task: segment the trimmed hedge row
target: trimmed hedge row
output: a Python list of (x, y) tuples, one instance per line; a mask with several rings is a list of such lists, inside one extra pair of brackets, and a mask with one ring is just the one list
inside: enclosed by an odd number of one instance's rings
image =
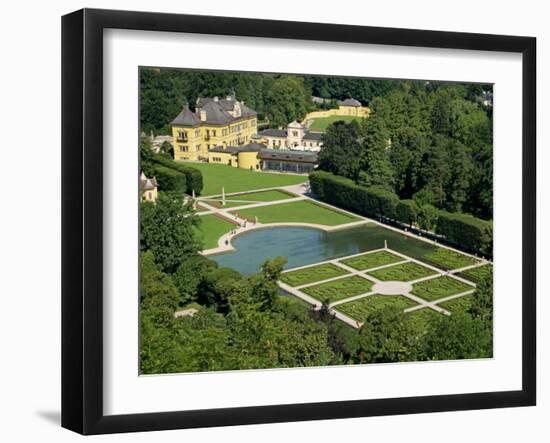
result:
[(187, 191), (187, 185), (186, 176), (177, 171), (163, 166), (155, 163), (154, 168), (154, 174), (157, 180), (159, 187), (162, 191), (175, 191), (183, 193)]
[(196, 195), (200, 195), (202, 191), (203, 187), (203, 179), (201, 171), (168, 158), (158, 155), (153, 158), (154, 163), (171, 169), (185, 175), (187, 186), (185, 192), (191, 196), (193, 189)]
[(458, 213), (451, 213), (444, 211), (439, 211), (437, 221), (435, 232), (443, 236), (449, 241), (469, 250), (480, 251), (486, 254), (492, 254), (492, 222), (480, 219), (468, 214)]
[[(320, 200), (365, 216), (395, 220), (411, 225), (422, 212), (422, 208), (418, 207), (412, 200), (400, 200), (397, 195), (390, 191), (377, 187), (365, 187), (357, 184), (351, 180), (325, 171), (315, 171), (310, 174), (309, 179), (312, 191)], [(492, 254), (492, 222), (480, 219), (467, 214), (446, 212), (430, 207), (434, 212), (433, 216), (436, 234), (444, 236), (447, 241), (464, 249), (490, 255)]]
[(312, 190), (318, 198), (334, 205), (366, 216), (395, 218), (395, 210), (399, 199), (397, 195), (382, 188), (373, 186), (367, 188), (356, 184), (352, 180), (323, 171), (317, 171), (310, 174), (309, 178)]

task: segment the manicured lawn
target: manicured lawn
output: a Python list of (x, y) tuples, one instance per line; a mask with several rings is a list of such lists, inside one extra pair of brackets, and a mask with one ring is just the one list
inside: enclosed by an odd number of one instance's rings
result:
[(413, 262), (408, 262), (401, 264), (370, 272), (367, 273), (382, 281), (410, 281), (429, 276), (434, 274), (437, 272)]
[(373, 283), (358, 276), (351, 276), (334, 281), (301, 289), (303, 292), (323, 302), (326, 300), (333, 302), (357, 295), (369, 292)]
[(221, 197), (214, 199), (205, 200), (206, 203), (217, 208), (228, 208), (248, 205), (260, 202), (270, 202), (280, 200), (284, 200), (296, 197), (296, 195), (278, 190), (270, 190), (268, 191), (255, 192), (230, 196), (226, 196), (226, 204), (222, 206), (222, 201)]
[(429, 301), (436, 300), (448, 296), (474, 289), (474, 287), (448, 276), (444, 276), (432, 279), (414, 284), (411, 293)]
[(463, 277), (476, 283), (480, 283), (484, 280), (492, 276), (493, 269), (492, 265), (488, 264), (489, 265), (485, 265), (467, 270), (460, 273), (459, 275)]
[(374, 294), (364, 298), (336, 306), (335, 309), (347, 315), (360, 322), (364, 322), (368, 315), (372, 312), (388, 306), (393, 306), (399, 309), (405, 309), (414, 306), (415, 302), (403, 296), (393, 296)]
[(386, 251), (378, 251), (380, 252), (368, 253), (351, 258), (341, 261), (345, 264), (355, 269), (360, 270), (365, 270), (405, 260), (401, 257)]
[(329, 125), (337, 121), (344, 121), (348, 123), (354, 120), (359, 122), (363, 118), (354, 116), (328, 116), (330, 117), (319, 118), (315, 118), (309, 127), (310, 130), (315, 131), (320, 131), (324, 132)]
[(462, 312), (466, 312), (470, 307), (473, 301), (473, 295), (468, 295), (460, 297), (441, 303), (437, 305), (443, 308), (446, 309), (452, 313)]
[(296, 195), (280, 190), (267, 190), (269, 191), (254, 192), (243, 194), (239, 194), (231, 196), (226, 196), (226, 200), (242, 201), (263, 202), (268, 202), (287, 199), (297, 197)]
[(426, 254), (422, 259), (429, 263), (446, 270), (458, 269), (478, 263), (478, 260), (454, 251), (443, 248), (438, 248), (436, 251)]
[(320, 224), (331, 226), (348, 223), (359, 220), (359, 218), (331, 209), (311, 201), (300, 201), (296, 202), (286, 203), (247, 209), (239, 210), (237, 214), (252, 221), (257, 217), (260, 223), (295, 222)]
[(226, 165), (222, 165), (207, 163), (195, 163), (188, 162), (185, 164), (201, 171), (203, 175), (204, 188), (201, 195), (204, 196), (221, 194), (223, 186), (226, 193), (246, 191), (266, 188), (288, 186), (306, 182), (309, 178), (306, 176), (274, 173), (257, 172), (233, 167)]
[[(247, 203), (239, 203), (228, 201), (226, 201), (226, 205), (224, 207), (222, 204), (221, 200), (208, 200), (204, 201), (204, 203), (214, 207), (217, 208), (228, 208), (247, 205), (248, 204)], [(208, 210), (208, 209), (204, 207), (204, 206), (200, 201), (197, 205), (198, 210)], [(250, 202), (249, 204), (253, 204)]]
[(433, 310), (428, 308), (424, 308), (408, 313), (404, 314), (408, 320), (412, 321), (416, 328), (415, 329), (422, 331), (426, 331), (428, 327), (429, 322), (443, 315)]
[(204, 249), (214, 248), (218, 246), (218, 239), (224, 234), (228, 232), (236, 226), (233, 224), (212, 214), (207, 215), (199, 217), (201, 221), (200, 230), (202, 234)]
[(329, 263), (294, 271), (292, 271), (281, 274), (280, 280), (292, 286), (298, 286), (324, 280), (330, 278), (347, 274), (348, 272), (331, 263)]

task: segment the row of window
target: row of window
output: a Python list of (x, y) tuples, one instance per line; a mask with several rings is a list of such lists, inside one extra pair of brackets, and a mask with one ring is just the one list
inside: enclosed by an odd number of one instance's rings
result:
[[(283, 146), (282, 141), (279, 139), (272, 139), (271, 142), (271, 146), (274, 147), (279, 147)], [(308, 147), (316, 147), (320, 145), (316, 142), (305, 142), (301, 146)], [(284, 144), (285, 147), (289, 147), (289, 145), (287, 141), (285, 139)], [(294, 142), (293, 147), (295, 147), (299, 146), (299, 144)]]
[[(179, 152), (191, 152), (188, 145), (179, 145)], [(201, 144), (195, 146), (195, 150), (196, 152), (200, 151)]]
[[(222, 128), (222, 136), (226, 136), (230, 133), (240, 132), (243, 129), (248, 129), (248, 122), (243, 122), (243, 123), (226, 128)], [(184, 141), (188, 141), (188, 131), (182, 130), (177, 131), (178, 140)], [(205, 137), (216, 137), (218, 132), (214, 129), (210, 130), (211, 129), (206, 129)], [(194, 133), (195, 138), (200, 136), (200, 129), (196, 129)], [(251, 126), (254, 127), (256, 123), (254, 119), (251, 123)]]
[[(185, 141), (188, 140), (188, 131), (182, 130), (178, 130), (177, 135), (179, 140)], [(199, 137), (200, 135), (200, 129), (196, 129), (194, 132), (195, 137)]]
[(293, 163), (289, 162), (279, 161), (274, 161), (266, 160), (263, 165), (263, 169), (291, 172), (302, 173), (308, 173), (312, 171), (314, 167), (312, 164)]
[(211, 160), (214, 162), (222, 162), (222, 158), (220, 157), (211, 157)]

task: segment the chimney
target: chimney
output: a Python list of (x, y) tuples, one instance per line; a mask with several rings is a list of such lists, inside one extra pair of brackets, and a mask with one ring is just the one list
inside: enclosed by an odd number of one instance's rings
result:
[(234, 107), (234, 117), (241, 117), (242, 113), (241, 110), (241, 106), (240, 102), (235, 102)]
[(206, 121), (207, 117), (207, 115), (206, 111), (205, 111), (201, 109), (200, 112), (200, 120), (202, 121)]

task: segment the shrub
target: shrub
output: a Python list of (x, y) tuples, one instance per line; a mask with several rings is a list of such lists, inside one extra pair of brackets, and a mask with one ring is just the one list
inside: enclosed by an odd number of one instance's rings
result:
[(196, 195), (200, 195), (202, 191), (203, 187), (203, 179), (201, 171), (197, 169), (191, 167), (177, 162), (169, 158), (158, 155), (155, 155), (153, 161), (157, 164), (173, 170), (185, 175), (186, 181), (187, 186), (185, 192), (190, 195), (194, 189)]
[(419, 205), (419, 209), (417, 217), (417, 221), (420, 228), (425, 230), (432, 231), (435, 227), (439, 211), (437, 208), (430, 204), (424, 204), (420, 206)]
[(411, 226), (416, 223), (418, 215), (419, 210), (418, 206), (414, 200), (402, 200), (397, 203), (396, 208), (396, 218), (403, 223), (407, 224)]
[(458, 213), (451, 213), (444, 211), (440, 211), (437, 220), (436, 229), (436, 233), (444, 236), (447, 240), (468, 250), (475, 251), (479, 251), (486, 254), (492, 254), (492, 221), (483, 220), (472, 216), (468, 214)]
[(394, 218), (396, 205), (399, 201), (397, 195), (385, 189), (376, 186), (368, 187), (364, 187), (356, 184), (352, 180), (323, 171), (316, 171), (311, 173), (309, 178), (312, 191), (319, 199), (335, 205), (339, 207), (353, 211), (360, 214), (375, 217), (383, 217)]
[(161, 191), (166, 191), (186, 192), (187, 188), (186, 177), (185, 175), (166, 167), (156, 164), (155, 163), (154, 168), (154, 173)]

